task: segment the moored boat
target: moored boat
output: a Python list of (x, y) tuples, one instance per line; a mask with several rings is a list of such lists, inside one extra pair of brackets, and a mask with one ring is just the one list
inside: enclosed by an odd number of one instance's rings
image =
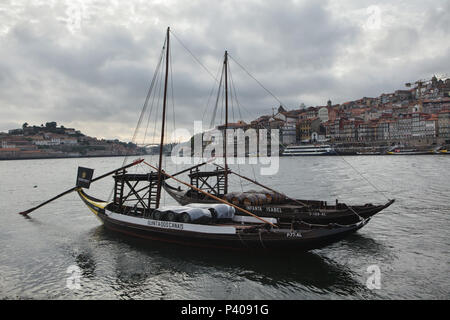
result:
[(415, 148), (410, 148), (398, 146), (394, 146), (386, 151), (386, 154), (391, 155), (427, 155), (435, 153), (433, 150), (427, 150)]
[[(348, 224), (355, 223), (364, 219), (368, 219), (393, 204), (396, 201), (393, 199), (383, 204), (379, 204), (375, 205), (370, 203), (359, 205), (348, 205), (337, 201), (331, 205), (325, 201), (296, 199), (290, 199), (283, 197), (278, 201), (254, 203), (244, 203), (245, 195), (249, 196), (254, 193), (265, 194), (263, 190), (258, 192), (243, 192), (242, 201), (238, 201), (234, 202), (249, 211), (261, 217), (275, 217), (281, 221), (286, 222), (299, 220), (313, 224), (327, 224), (331, 223)], [(204, 196), (195, 190), (176, 188), (165, 181), (163, 187), (167, 193), (173, 197), (176, 201), (182, 205), (187, 205), (193, 203), (217, 203), (217, 201)], [(242, 213), (237, 212), (237, 215), (242, 215)], [(226, 198), (227, 194), (222, 197)]]
[(291, 145), (286, 147), (283, 151), (281, 155), (284, 156), (311, 156), (332, 155), (336, 155), (336, 151), (329, 145), (323, 144), (313, 144), (309, 145)]
[[(126, 206), (119, 210), (117, 204), (105, 202), (87, 195), (81, 187), (77, 191), (82, 200), (88, 207), (102, 222), (107, 229), (131, 236), (153, 241), (161, 241), (188, 246), (224, 249), (263, 250), (270, 249), (304, 251), (320, 248), (340, 240), (364, 226), (368, 220), (364, 220), (354, 224), (343, 226), (336, 225), (320, 226), (309, 225), (299, 222), (295, 224), (289, 223), (280, 223), (273, 217), (268, 220), (276, 223), (274, 227), (254, 219), (244, 219), (236, 215), (231, 219), (215, 222), (211, 220), (207, 223), (181, 222), (180, 218), (173, 218), (169, 220), (169, 215), (161, 216), (159, 220), (155, 218), (155, 213), (165, 209), (145, 211), (137, 210), (130, 206)], [(193, 207), (186, 206), (178, 209), (188, 211)], [(173, 212), (169, 207), (168, 212)]]
[(434, 153), (439, 154), (445, 154), (443, 155), (448, 154), (446, 155), (450, 154), (449, 150), (447, 149), (450, 149), (446, 146), (441, 146), (437, 147), (434, 151)]

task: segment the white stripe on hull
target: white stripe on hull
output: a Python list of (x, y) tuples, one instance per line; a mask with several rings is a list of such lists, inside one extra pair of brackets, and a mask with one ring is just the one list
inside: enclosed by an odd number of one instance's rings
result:
[(311, 155), (322, 155), (331, 154), (331, 152), (286, 152), (281, 155), (286, 156), (294, 156)]
[[(233, 221), (237, 222), (250, 223), (256, 223), (260, 224), (263, 223), (263, 222), (256, 218), (249, 216), (241, 216), (237, 215), (233, 217)], [(274, 224), (278, 223), (277, 219), (275, 218), (270, 218), (264, 217), (264, 221), (265, 220)]]
[(143, 218), (135, 217), (119, 214), (106, 210), (105, 211), (109, 218), (119, 221), (144, 226), (146, 226), (164, 229), (179, 230), (195, 232), (201, 233), (216, 234), (236, 234), (236, 228), (231, 226), (219, 226), (207, 225), (184, 223), (179, 222), (163, 221)]

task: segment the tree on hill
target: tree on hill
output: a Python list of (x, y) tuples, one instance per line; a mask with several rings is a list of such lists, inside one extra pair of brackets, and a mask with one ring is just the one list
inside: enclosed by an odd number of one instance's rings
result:
[(45, 125), (46, 128), (51, 129), (56, 129), (57, 125), (57, 123), (53, 121), (54, 122), (47, 122)]

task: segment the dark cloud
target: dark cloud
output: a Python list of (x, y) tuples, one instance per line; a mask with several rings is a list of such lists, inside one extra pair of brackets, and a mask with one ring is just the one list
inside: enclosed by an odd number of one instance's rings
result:
[[(364, 96), (374, 96), (401, 88), (402, 83), (450, 71), (449, 1), (435, 1), (432, 5), (419, 1), (401, 1), (393, 4), (389, 1), (194, 1), (133, 1), (129, 2), (98, 0), (44, 2), (33, 0), (0, 3), (0, 132), (24, 123), (37, 124), (52, 120), (100, 137), (130, 139), (141, 109), (161, 51), (167, 25), (172, 27), (172, 79), (176, 112), (176, 125), (191, 128), (193, 120), (204, 119), (209, 124), (215, 99), (210, 93), (216, 82), (204, 68), (217, 75), (225, 49), (289, 108), (297, 108), (302, 102), (308, 105), (324, 105), (328, 99), (338, 103)], [(279, 103), (247, 75), (232, 59), (231, 69), (240, 107), (234, 101), (232, 111), (235, 121), (242, 117), (247, 121), (272, 111)], [(379, 8), (380, 24), (368, 29), (367, 21), (371, 18), (367, 7)], [(182, 46), (187, 46), (203, 65), (199, 65)], [(168, 115), (169, 130), (173, 127), (172, 115)], [(150, 122), (160, 119), (154, 110)]]

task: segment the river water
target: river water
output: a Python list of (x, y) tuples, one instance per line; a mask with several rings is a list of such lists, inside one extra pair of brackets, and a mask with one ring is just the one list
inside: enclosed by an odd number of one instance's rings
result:
[[(271, 176), (259, 176), (259, 165), (231, 167), (251, 177), (255, 174), (258, 180), (297, 198), (333, 201), (337, 199), (350, 203), (384, 203), (389, 198), (396, 198), (395, 204), (374, 217), (367, 226), (344, 240), (322, 249), (306, 253), (275, 254), (241, 254), (182, 247), (157, 243), (147, 243), (108, 232), (74, 193), (36, 210), (28, 219), (16, 214), (74, 186), (78, 166), (95, 168), (95, 176), (121, 166), (124, 158), (93, 158), (5, 161), (0, 161), (0, 299), (272, 299), (450, 299), (450, 275), (449, 271), (450, 243), (450, 156), (442, 155), (413, 156), (303, 157), (281, 158), (279, 173)], [(88, 193), (96, 197), (108, 199), (112, 189), (112, 177), (93, 183)], [(234, 177), (231, 182), (234, 190), (254, 188)], [(369, 286), (375, 274), (372, 268), (378, 268), (380, 276), (377, 288)], [(165, 167), (169, 173), (184, 168), (171, 164), (169, 160)], [(82, 272), (74, 281), (69, 272), (74, 266)], [(168, 195), (164, 195), (163, 204), (175, 204)], [(155, 159), (148, 155), (147, 160), (155, 163)]]

